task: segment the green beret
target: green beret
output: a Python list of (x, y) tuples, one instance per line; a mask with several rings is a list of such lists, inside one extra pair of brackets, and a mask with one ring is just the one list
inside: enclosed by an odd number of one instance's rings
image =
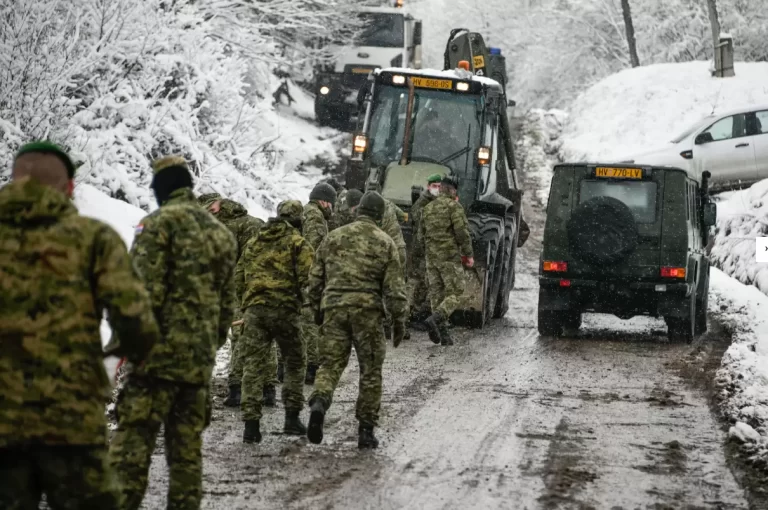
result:
[(175, 155), (170, 156), (166, 156), (155, 160), (152, 164), (153, 171), (155, 175), (161, 172), (162, 170), (173, 167), (179, 167), (184, 169), (189, 170), (186, 160), (181, 156)]
[(73, 180), (75, 173), (75, 165), (65, 150), (59, 146), (49, 141), (35, 141), (23, 145), (16, 154), (14, 161), (23, 155), (33, 153), (51, 154), (55, 156), (65, 165), (69, 178)]
[(442, 179), (443, 178), (441, 174), (433, 174), (428, 177), (427, 182), (429, 184), (440, 183)]

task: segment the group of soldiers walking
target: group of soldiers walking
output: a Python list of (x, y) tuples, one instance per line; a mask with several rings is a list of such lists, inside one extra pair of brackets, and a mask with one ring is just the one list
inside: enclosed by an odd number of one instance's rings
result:
[[(242, 205), (213, 193), (195, 198), (191, 173), (184, 158), (171, 156), (154, 161), (152, 186), (159, 208), (140, 222), (130, 254), (114, 230), (99, 221), (79, 216), (71, 201), (76, 166), (62, 148), (43, 141), (22, 146), (13, 161), (12, 182), (0, 189), (0, 273), (3, 289), (0, 310), (0, 508), (17, 509), (36, 508), (43, 493), (51, 509), (102, 508), (139, 509), (146, 490), (149, 468), (158, 433), (163, 427), (169, 474), (168, 509), (198, 509), (202, 498), (202, 433), (211, 421), (211, 380), (217, 350), (230, 338), (229, 394), (224, 404), (241, 406), (244, 443), (260, 443), (262, 406), (275, 406), (277, 384), (281, 382), (285, 435), (306, 435), (311, 443), (322, 443), (326, 412), (354, 347), (359, 364), (360, 384), (356, 412), (359, 448), (375, 448), (387, 335), (396, 347), (407, 337), (409, 320), (423, 321), (433, 343), (452, 345), (447, 322), (463, 295), (462, 266), (473, 267), (472, 248), (466, 217), (456, 198), (457, 181), (435, 174), (410, 212), (414, 233), (412, 256), (407, 258), (401, 226), (409, 217), (372, 187), (365, 192), (344, 189), (334, 181), (318, 183), (305, 206), (293, 199), (279, 203), (275, 217), (265, 222), (250, 216)], [(104, 402), (109, 386), (101, 359), (105, 354), (125, 358), (128, 374), (115, 405), (117, 428), (108, 446)], [(103, 351), (98, 328), (103, 315), (112, 326), (112, 339)], [(315, 384), (306, 405), (302, 385)], [(307, 404), (310, 418), (306, 427), (299, 416)]]

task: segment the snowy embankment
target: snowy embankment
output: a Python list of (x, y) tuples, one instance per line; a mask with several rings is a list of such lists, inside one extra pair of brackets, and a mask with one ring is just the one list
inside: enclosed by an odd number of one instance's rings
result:
[(567, 119), (567, 112), (555, 109), (550, 110), (532, 109), (523, 117), (520, 137), (516, 147), (516, 152), (521, 162), (521, 173), (527, 180), (526, 185), (528, 189), (532, 189), (532, 195), (537, 205), (546, 207), (553, 166), (559, 162), (559, 153), (561, 146), (563, 126)]
[[(661, 64), (626, 70), (604, 79), (583, 93), (572, 106), (563, 134), (561, 158), (572, 161), (617, 161), (633, 154), (644, 152), (664, 144), (695, 121), (711, 113), (751, 104), (768, 103), (768, 63), (736, 63), (736, 78), (718, 79), (710, 77), (708, 62), (693, 62), (682, 64)], [(713, 269), (710, 293), (710, 312), (732, 331), (733, 343), (724, 356), (717, 379), (723, 412), (734, 424), (730, 434), (744, 443), (746, 451), (758, 458), (768, 455), (768, 297), (757, 289), (768, 294), (768, 265), (755, 262), (755, 237), (768, 233), (768, 182), (762, 181), (748, 191), (720, 195), (715, 243), (712, 253), (714, 265), (724, 270)]]

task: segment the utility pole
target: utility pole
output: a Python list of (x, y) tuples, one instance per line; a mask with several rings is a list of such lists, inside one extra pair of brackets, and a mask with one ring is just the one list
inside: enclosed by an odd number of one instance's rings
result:
[(627, 39), (629, 50), (631, 66), (634, 68), (640, 66), (639, 57), (637, 51), (635, 34), (629, 1), (630, 0), (621, 0), (621, 3), (624, 21)]
[(709, 19), (711, 24), (713, 44), (715, 69), (715, 76), (722, 77), (722, 55), (719, 47), (720, 43), (720, 36), (721, 28), (717, 9), (716, 0), (706, 0), (708, 8)]

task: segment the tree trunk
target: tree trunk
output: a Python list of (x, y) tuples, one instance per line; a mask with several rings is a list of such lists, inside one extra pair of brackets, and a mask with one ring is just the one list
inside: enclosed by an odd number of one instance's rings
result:
[(625, 27), (630, 56), (630, 60), (632, 67), (639, 67), (640, 65), (639, 59), (637, 51), (635, 34), (630, 7), (629, 0), (621, 0), (621, 4), (622, 8)]
[(721, 30), (717, 8), (716, 4), (716, 0), (707, 0), (709, 17), (712, 30), (713, 45), (715, 68), (715, 76), (722, 76), (722, 69), (721, 54), (718, 47), (720, 43), (720, 34)]

